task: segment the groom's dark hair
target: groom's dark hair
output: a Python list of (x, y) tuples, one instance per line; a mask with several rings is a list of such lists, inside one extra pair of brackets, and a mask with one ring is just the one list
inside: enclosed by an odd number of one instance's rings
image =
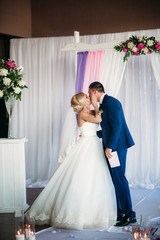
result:
[(103, 85), (99, 82), (97, 80), (96, 82), (92, 82), (89, 86), (89, 87), (92, 91), (97, 90), (99, 92), (105, 92), (104, 89)]

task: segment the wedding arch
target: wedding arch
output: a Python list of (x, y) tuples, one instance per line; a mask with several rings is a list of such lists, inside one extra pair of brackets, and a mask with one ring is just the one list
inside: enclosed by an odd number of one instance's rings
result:
[[(26, 74), (26, 81), (29, 88), (23, 96), (22, 102), (17, 104), (14, 112), (13, 133), (15, 137), (25, 137), (29, 139), (26, 149), (26, 157), (27, 185), (31, 187), (44, 186), (52, 174), (57, 163), (61, 130), (67, 109), (70, 103), (70, 98), (75, 92), (80, 90), (87, 91), (90, 81), (99, 80), (104, 84), (107, 93), (118, 98), (122, 103), (128, 124), (134, 138), (136, 145), (128, 151), (128, 156), (126, 174), (131, 186), (153, 188), (160, 186), (160, 164), (159, 160), (160, 154), (159, 148), (160, 142), (160, 126), (159, 122), (160, 112), (160, 74), (159, 70), (160, 60), (159, 54), (155, 54), (144, 56), (135, 56), (129, 59), (127, 63), (122, 61), (124, 54), (116, 52), (113, 47), (123, 39), (127, 39), (132, 35), (144, 36), (142, 35), (160, 37), (160, 29), (122, 33), (81, 36), (81, 42), (76, 44), (73, 37), (67, 37), (28, 39), (11, 39), (11, 56), (20, 65), (24, 66)], [(64, 48), (69, 43), (68, 52), (59, 50)], [(75, 71), (77, 74), (77, 82), (75, 82)], [(81, 73), (83, 76), (83, 81), (79, 82), (78, 78), (82, 79)], [(87, 42), (90, 44), (82, 44), (82, 42)], [(77, 72), (74, 68), (75, 64), (77, 67)]]
[[(148, 38), (144, 36), (140, 36), (139, 39), (143, 39), (137, 43), (139, 37), (135, 36), (130, 37), (128, 41), (115, 41), (99, 44), (92, 44), (80, 43), (79, 38), (79, 32), (75, 31), (74, 34), (75, 43), (68, 44), (59, 51), (75, 51), (75, 64), (76, 86), (76, 92), (83, 91), (87, 93), (89, 84), (94, 81), (97, 80), (101, 81), (104, 85), (104, 86), (108, 85), (107, 90), (111, 92), (111, 95), (117, 95), (119, 90), (125, 69), (125, 65), (122, 61), (122, 56), (124, 63), (131, 54), (136, 56), (141, 55), (152, 54), (150, 58), (153, 70), (157, 83), (160, 89), (160, 79), (159, 56), (154, 56), (157, 51), (160, 55), (160, 38), (156, 38), (152, 36), (153, 37)], [(143, 40), (146, 43), (148, 39), (150, 45), (145, 47), (145, 44), (142, 44)], [(123, 53), (121, 54), (114, 54), (114, 49)], [(128, 43), (133, 45), (132, 48), (126, 46)], [(134, 40), (138, 45), (139, 49), (137, 49), (137, 46), (134, 46)], [(107, 76), (112, 73), (117, 76)], [(104, 70), (105, 66), (108, 68), (107, 71)], [(112, 50), (111, 54), (108, 54), (111, 52), (106, 50)], [(110, 60), (106, 63), (106, 58)], [(113, 90), (113, 85), (117, 88)], [(157, 44), (154, 48), (153, 44)], [(108, 55), (112, 55), (111, 59), (109, 59), (111, 57)], [(78, 62), (78, 68), (77, 65), (77, 60)], [(134, 48), (136, 50), (131, 50)], [(107, 82), (111, 82), (110, 84)]]

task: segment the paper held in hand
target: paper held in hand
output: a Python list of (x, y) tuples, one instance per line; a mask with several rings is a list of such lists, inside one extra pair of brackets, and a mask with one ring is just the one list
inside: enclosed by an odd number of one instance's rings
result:
[(111, 169), (112, 168), (120, 166), (120, 164), (118, 156), (117, 151), (113, 152), (112, 153), (112, 158), (108, 159)]

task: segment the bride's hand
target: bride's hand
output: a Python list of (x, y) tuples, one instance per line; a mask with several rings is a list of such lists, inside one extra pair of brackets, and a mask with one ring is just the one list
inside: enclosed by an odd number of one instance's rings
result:
[(99, 114), (98, 104), (96, 96), (93, 94), (91, 96), (91, 102), (94, 108), (95, 114), (95, 115)]
[(91, 96), (91, 102), (93, 106), (93, 107), (97, 106), (97, 99), (93, 93)]

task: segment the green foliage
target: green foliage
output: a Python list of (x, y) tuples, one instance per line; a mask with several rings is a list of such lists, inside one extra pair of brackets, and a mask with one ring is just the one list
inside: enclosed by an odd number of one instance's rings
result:
[(160, 53), (160, 42), (157, 41), (154, 36), (152, 36), (148, 38), (147, 36), (138, 37), (135, 35), (136, 36), (131, 35), (133, 36), (131, 37), (125, 41), (122, 42), (118, 45), (114, 46), (114, 49), (117, 51), (121, 52), (125, 52), (125, 55), (123, 59), (125, 63), (128, 59), (131, 55), (139, 56), (140, 55), (152, 54), (153, 52), (158, 53)]

